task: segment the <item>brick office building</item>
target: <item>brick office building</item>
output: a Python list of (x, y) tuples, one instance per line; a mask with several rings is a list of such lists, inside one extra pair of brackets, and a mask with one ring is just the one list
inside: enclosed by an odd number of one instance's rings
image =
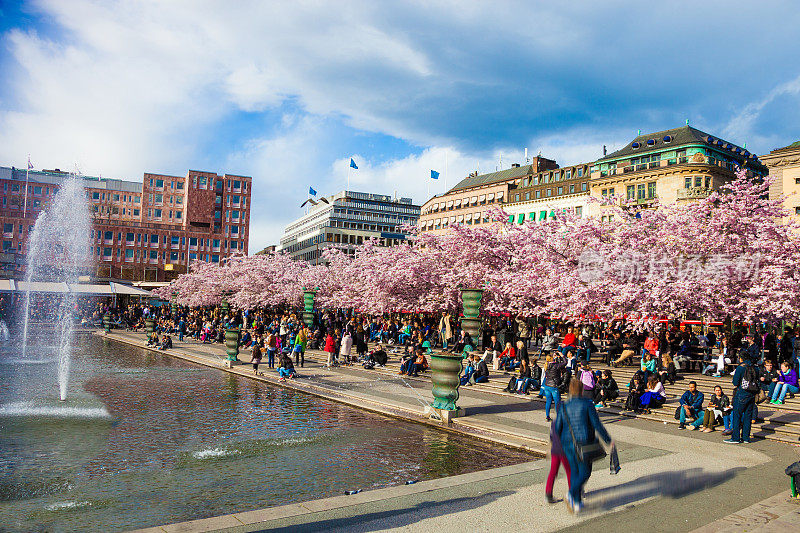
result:
[[(190, 262), (197, 260), (217, 262), (232, 253), (248, 253), (250, 206), (252, 177), (190, 170), (185, 177), (145, 173), (141, 183), (113, 179), (81, 176), (94, 226), (89, 240), (96, 260), (94, 269), (86, 273), (98, 277), (148, 281), (167, 281), (186, 271)], [(0, 222), (2, 226), (0, 262), (0, 277), (20, 277), (24, 270), (25, 243), (39, 213), (55, 195), (60, 185), (70, 174), (58, 170), (26, 171), (22, 169), (0, 167)]]

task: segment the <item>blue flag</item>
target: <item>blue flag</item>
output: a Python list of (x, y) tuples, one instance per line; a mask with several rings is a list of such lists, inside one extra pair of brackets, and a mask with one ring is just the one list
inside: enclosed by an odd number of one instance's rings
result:
[(434, 170), (431, 170), (431, 179), (438, 179), (440, 175), (440, 173)]
[(312, 196), (316, 196), (317, 192), (313, 188), (309, 187), (309, 195)]
[(358, 168), (353, 158), (351, 158), (350, 163), (350, 167), (355, 169), (359, 169)]

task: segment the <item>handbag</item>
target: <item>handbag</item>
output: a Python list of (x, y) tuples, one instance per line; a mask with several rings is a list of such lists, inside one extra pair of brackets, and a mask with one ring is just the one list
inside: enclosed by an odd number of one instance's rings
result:
[(755, 397), (755, 402), (756, 404), (760, 404), (764, 402), (767, 398), (767, 396), (763, 389), (759, 389), (759, 390)]
[(576, 440), (570, 420), (566, 413), (565, 409), (562, 404), (563, 415), (567, 422), (570, 432), (578, 460), (582, 462), (587, 462), (591, 463), (606, 457), (607, 453), (597, 437), (593, 442), (579, 445)]

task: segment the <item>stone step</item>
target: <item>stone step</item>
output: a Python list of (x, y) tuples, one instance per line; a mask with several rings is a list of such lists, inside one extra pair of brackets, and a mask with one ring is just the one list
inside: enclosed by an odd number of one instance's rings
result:
[[(771, 412), (764, 409), (768, 406), (764, 404), (759, 407), (765, 422), (752, 425), (753, 435), (793, 444), (800, 442), (800, 410), (769, 404), (769, 409), (777, 408)], [(627, 394), (626, 386), (624, 382), (620, 394), (622, 401), (615, 402), (607, 408), (600, 408), (599, 411), (630, 417), (677, 425), (678, 421), (674, 420), (674, 411), (678, 404), (680, 395), (667, 390), (667, 401), (661, 409), (652, 410), (649, 415), (623, 411), (624, 401)], [(490, 371), (490, 382), (473, 385), (476, 390), (506, 396), (521, 397), (503, 391), (512, 374), (494, 371)], [(400, 361), (392, 361), (391, 357), (397, 354), (389, 354), (390, 358), (385, 367), (377, 367), (372, 371), (389, 376), (398, 376)], [(419, 377), (404, 376), (405, 381), (430, 382), (430, 377), (429, 373), (422, 372)], [(324, 361), (326, 357), (325, 353), (309, 350), (306, 355)], [(788, 416), (797, 415), (797, 420), (782, 420), (774, 418), (780, 416)], [(543, 401), (533, 393), (524, 397), (532, 401)], [(633, 368), (628, 375), (633, 376)], [(707, 394), (711, 392), (702, 391)]]

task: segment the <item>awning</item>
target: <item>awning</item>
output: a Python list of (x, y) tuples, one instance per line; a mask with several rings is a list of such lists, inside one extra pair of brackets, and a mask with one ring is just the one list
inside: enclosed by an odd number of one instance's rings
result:
[(491, 193), (487, 195), (487, 200), (491, 201), (494, 200), (495, 194), (493, 193)]
[(114, 282), (110, 282), (110, 287), (116, 295), (126, 295), (146, 297), (152, 297), (152, 292), (131, 286)]
[(70, 291), (80, 294), (97, 295), (112, 295), (113, 293), (112, 289), (109, 285), (101, 284), (69, 284)]
[(504, 194), (504, 191), (500, 191), (496, 193), (496, 195), (498, 199), (503, 198)]
[[(66, 293), (70, 292), (69, 286), (63, 282), (60, 283), (56, 282), (30, 282), (30, 292), (53, 293)], [(17, 292), (24, 292), (28, 291), (29, 286), (28, 282), (20, 281), (15, 282)]]

